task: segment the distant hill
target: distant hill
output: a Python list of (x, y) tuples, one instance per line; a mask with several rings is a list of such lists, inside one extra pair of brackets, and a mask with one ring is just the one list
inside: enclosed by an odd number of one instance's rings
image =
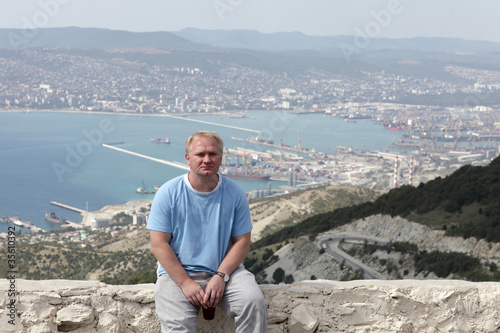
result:
[(309, 36), (299, 32), (262, 33), (251, 30), (204, 30), (188, 28), (177, 32), (172, 32), (176, 35), (197, 43), (202, 43), (224, 48), (236, 48), (267, 51), (313, 50), (322, 52), (342, 54), (341, 45), (346, 44), (357, 47), (363, 52), (370, 52), (384, 50), (417, 50), (427, 52), (500, 52), (500, 43), (480, 41), (472, 41), (456, 38), (428, 38), (422, 37), (401, 39), (379, 38), (370, 38), (366, 46), (359, 47), (364, 41), (360, 39), (356, 45), (355, 36)]
[[(298, 32), (265, 34), (248, 30), (208, 30), (186, 29), (179, 32), (144, 32), (138, 33), (105, 29), (68, 27), (64, 28), (48, 28), (25, 31), (21, 29), (0, 29), (0, 56), (18, 58), (18, 52), (25, 48), (36, 48), (38, 54), (43, 53), (75, 54), (107, 60), (120, 58), (130, 62), (153, 65), (201, 68), (206, 73), (219, 71), (226, 66), (237, 66), (290, 75), (309, 75), (313, 72), (337, 75), (336, 79), (344, 77), (366, 79), (364, 72), (383, 72), (390, 74), (437, 80), (458, 84), (472, 84), (469, 79), (455, 75), (448, 70), (449, 66), (500, 71), (500, 43), (495, 43), (443, 38), (381, 39), (371, 39), (365, 47), (357, 47), (357, 51), (347, 55), (343, 53), (340, 46), (356, 46), (354, 36), (308, 36)], [(462, 104), (468, 97), (459, 92), (447, 94), (401, 96), (392, 101), (397, 103), (442, 105), (447, 106)], [(486, 105), (495, 105), (499, 103), (500, 97), (494, 94), (482, 102)]]
[(308, 36), (300, 32), (280, 33), (274, 33), (266, 34), (251, 30), (203, 30), (191, 28), (172, 33), (189, 40), (208, 44), (215, 47), (228, 48), (247, 49), (261, 51), (273, 51), (271, 52), (284, 51), (311, 50), (333, 52), (338, 51), (334, 48), (341, 42), (350, 42), (352, 38), (345, 36), (326, 37)]
[[(93, 28), (65, 27), (67, 28), (47, 28), (30, 31), (19, 29), (0, 29), (0, 50), (7, 51), (20, 48), (56, 48), (82, 52), (97, 57), (108, 57), (109, 50), (121, 50), (113, 53), (113, 57), (121, 57), (128, 60), (163, 65), (163, 64), (193, 67), (202, 67), (205, 71), (216, 70), (219, 64), (234, 64), (273, 72), (302, 73), (312, 70), (319, 70), (353, 77), (359, 76), (362, 71), (384, 71), (398, 75), (418, 76), (454, 82), (464, 80), (453, 75), (444, 69), (449, 65), (496, 70), (500, 71), (500, 43), (496, 43), (445, 38), (379, 39), (371, 39), (365, 47), (357, 47), (353, 36), (308, 36), (298, 32), (265, 34), (249, 30), (209, 30), (187, 29), (177, 32), (133, 32)], [(347, 55), (343, 53), (341, 46), (356, 47), (356, 52)], [(168, 50), (169, 52), (155, 52), (155, 50)]]
[(141, 32), (141, 33), (94, 28), (65, 27), (67, 28), (48, 28), (25, 31), (21, 29), (0, 29), (0, 48), (37, 47), (55, 47), (62, 48), (95, 49), (132, 48), (143, 47), (163, 49), (194, 49), (207, 48), (207, 45), (203, 45), (189, 41), (181, 37), (168, 32)]
[(459, 236), (464, 238), (473, 237), (491, 242), (500, 242), (500, 156), (486, 166), (463, 166), (452, 174), (444, 178), (439, 177), (427, 183), (421, 183), (418, 187), (404, 186), (392, 190), (381, 196), (375, 201), (338, 209), (311, 217), (293, 226), (287, 227), (254, 243), (252, 247), (257, 248), (282, 242), (288, 239), (306, 235), (324, 232), (355, 220), (378, 214), (404, 217), (412, 221), (443, 230), (450, 236)]
[(422, 37), (401, 39), (375, 38), (360, 39), (355, 36), (311, 36), (298, 32), (261, 33), (253, 30), (204, 30), (189, 28), (175, 32), (160, 31), (156, 32), (134, 32), (96, 28), (63, 27), (65, 28), (42, 28), (33, 30), (13, 29), (0, 29), (0, 48), (33, 47), (53, 47), (86, 49), (91, 48), (99, 49), (144, 47), (164, 49), (198, 49), (209, 48), (240, 49), (277, 52), (284, 51), (313, 51), (330, 54), (343, 55), (342, 46), (349, 45), (358, 49), (360, 54), (381, 51), (406, 51), (417, 50), (421, 52), (456, 53), (483, 53), (500, 52), (500, 43), (480, 41), (472, 41), (455, 38), (428, 38)]

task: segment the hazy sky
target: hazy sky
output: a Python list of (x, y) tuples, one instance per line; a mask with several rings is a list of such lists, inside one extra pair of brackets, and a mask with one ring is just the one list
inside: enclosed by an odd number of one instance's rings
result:
[(371, 38), (383, 37), (398, 38), (423, 36), (428, 37), (457, 37), (472, 40), (483, 40), (500, 42), (500, 0), (286, 0), (144, 0), (140, 1), (118, 0), (0, 0), (0, 28), (64, 27), (69, 26), (94, 27), (133, 31), (177, 31), (189, 27), (204, 29), (250, 29), (262, 32), (280, 32), (299, 31), (309, 35), (354, 35), (362, 33), (369, 34)]

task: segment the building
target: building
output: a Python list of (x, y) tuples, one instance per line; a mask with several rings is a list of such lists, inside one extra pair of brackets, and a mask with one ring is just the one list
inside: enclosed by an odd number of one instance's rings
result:
[(109, 218), (97, 218), (91, 220), (91, 228), (100, 228), (109, 227), (111, 224), (111, 219)]
[(143, 214), (136, 214), (138, 215), (133, 215), (133, 225), (136, 226), (146, 225), (147, 223), (147, 216)]

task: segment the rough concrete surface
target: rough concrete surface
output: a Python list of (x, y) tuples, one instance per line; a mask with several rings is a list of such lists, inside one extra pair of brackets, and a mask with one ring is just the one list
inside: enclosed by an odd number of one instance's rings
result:
[[(500, 332), (500, 310), (497, 303), (500, 298), (500, 283), (476, 283), (454, 280), (362, 280), (346, 282), (315, 280), (286, 285), (261, 285), (269, 311), (268, 332), (289, 332), (294, 333), (311, 332), (463, 332)], [(112, 332), (161, 332), (155, 310), (153, 292), (154, 284), (115, 286), (93, 281), (47, 280), (43, 281), (15, 280), (0, 280), (0, 326), (2, 332), (73, 332), (77, 333)], [(217, 309), (216, 319), (209, 322), (199, 318), (198, 332), (234, 332), (234, 321)]]

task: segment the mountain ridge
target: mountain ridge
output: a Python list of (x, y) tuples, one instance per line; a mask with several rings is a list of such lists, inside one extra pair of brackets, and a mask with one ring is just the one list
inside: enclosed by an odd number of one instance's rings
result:
[(243, 48), (264, 51), (271, 51), (312, 50), (329, 53), (343, 54), (341, 46), (346, 47), (350, 46), (362, 51), (399, 50), (415, 50), (435, 52), (500, 52), (500, 43), (484, 41), (469, 40), (458, 38), (433, 37), (393, 38), (372, 38), (360, 35), (346, 35), (324, 36), (307, 35), (300, 32), (287, 32), (263, 33), (253, 30), (236, 29), (232, 30), (206, 30), (191, 28), (171, 32), (174, 34), (195, 42), (204, 43), (217, 47), (228, 48)]
[(212, 48), (212, 47), (191, 42), (183, 38), (168, 32), (135, 32), (97, 28), (64, 27), (66, 28), (51, 28), (35, 29), (28, 33), (25, 29), (0, 29), (0, 48), (39, 47), (75, 48), (80, 49), (103, 49), (145, 47), (164, 49), (195, 49)]
[(272, 52), (295, 51), (302, 51), (306, 50), (329, 54), (345, 55), (346, 49), (355, 49), (356, 53), (368, 53), (391, 50), (413, 50), (442, 53), (475, 53), (500, 52), (500, 43), (495, 42), (439, 37), (387, 38), (372, 38), (365, 35), (346, 35), (324, 36), (307, 35), (300, 32), (286, 32), (264, 33), (253, 30), (236, 29), (232, 30), (205, 30), (193, 28), (188, 28), (178, 31), (133, 32), (124, 30), (115, 30), (104, 28), (84, 28), (73, 26), (69, 27), (26, 29), (14, 29), (0, 28), (0, 48), (37, 47), (90, 48), (100, 48), (105, 49), (114, 48), (153, 47), (163, 49), (204, 49), (208, 48), (241, 49)]
[[(248, 31), (229, 31), (218, 37), (219, 32), (213, 36), (233, 48), (226, 48), (210, 45), (209, 33), (199, 30), (187, 30), (201, 35), (192, 41), (170, 32), (132, 32), (106, 29), (69, 27), (67, 28), (47, 28), (35, 30), (29, 34), (21, 29), (0, 29), (0, 52), (7, 54), (32, 49), (42, 53), (47, 52), (74, 53), (108, 60), (112, 57), (123, 58), (129, 61), (170, 66), (202, 68), (206, 72), (219, 70), (222, 65), (235, 65), (272, 72), (285, 72), (290, 75), (299, 74), (307, 74), (316, 70), (357, 78), (363, 77), (362, 72), (378, 72), (383, 71), (397, 75), (429, 78), (453, 82), (461, 82), (466, 80), (447, 71), (448, 66), (458, 66), (468, 68), (480, 68), (500, 71), (500, 61), (497, 56), (500, 51), (500, 43), (496, 43), (446, 39), (415, 38), (410, 40), (371, 39), (369, 45), (361, 47), (355, 43), (354, 36), (336, 36), (332, 37), (308, 36), (301, 33), (278, 33), (269, 35)], [(356, 49), (350, 53), (344, 54), (339, 46), (342, 43)], [(403, 103), (422, 103), (417, 97), (411, 97), (417, 100), (404, 100)], [(433, 103), (437, 104), (445, 97), (438, 97)], [(454, 45), (451, 52), (447, 45)]]

